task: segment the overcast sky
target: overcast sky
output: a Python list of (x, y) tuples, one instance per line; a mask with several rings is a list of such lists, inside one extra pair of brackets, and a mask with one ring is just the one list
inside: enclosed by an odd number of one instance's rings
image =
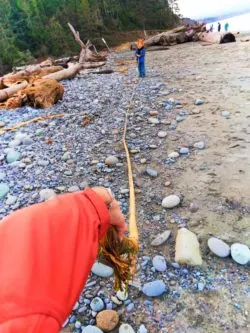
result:
[(247, 9), (248, 11), (250, 8), (250, 0), (179, 0), (179, 5), (181, 13), (184, 17), (195, 18), (200, 18), (230, 13), (235, 11), (239, 11)]

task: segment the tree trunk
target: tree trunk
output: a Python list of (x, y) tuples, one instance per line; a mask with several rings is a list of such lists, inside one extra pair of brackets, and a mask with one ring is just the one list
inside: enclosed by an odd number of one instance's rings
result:
[(0, 101), (4, 101), (8, 99), (8, 98), (16, 93), (20, 90), (26, 88), (28, 86), (28, 82), (26, 81), (22, 81), (24, 82), (17, 83), (8, 88), (0, 90)]
[(64, 69), (60, 71), (46, 75), (44, 78), (51, 78), (56, 80), (59, 81), (66, 79), (70, 79), (76, 76), (78, 72), (82, 69), (82, 65), (80, 64), (75, 64), (66, 69)]
[(51, 73), (54, 73), (62, 70), (64, 68), (60, 66), (42, 67), (39, 66), (41, 65), (34, 65), (36, 66), (31, 66), (26, 69), (16, 73), (12, 73), (8, 74), (1, 78), (1, 80), (3, 87), (10, 87), (14, 84), (18, 82), (25, 81), (30, 81), (30, 79), (35, 77), (36, 76), (42, 77)]

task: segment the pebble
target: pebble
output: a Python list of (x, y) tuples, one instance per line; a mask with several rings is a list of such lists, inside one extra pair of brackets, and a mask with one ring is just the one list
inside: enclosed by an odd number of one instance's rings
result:
[(117, 296), (119, 300), (124, 301), (126, 301), (128, 298), (128, 292), (124, 291), (126, 292), (120, 290), (116, 293), (116, 297)]
[(161, 138), (165, 138), (167, 136), (167, 132), (163, 131), (159, 131), (161, 132), (158, 132), (158, 137)]
[(148, 166), (145, 170), (146, 174), (150, 176), (155, 178), (156, 177), (158, 176), (158, 172), (155, 170), (149, 167)]
[(198, 211), (199, 209), (199, 207), (197, 203), (196, 202), (192, 202), (190, 205), (190, 209), (189, 207), (190, 211), (190, 212), (194, 213)]
[(127, 312), (129, 312), (129, 313), (133, 311), (135, 307), (134, 303), (130, 303), (127, 307), (126, 310), (127, 308)]
[(40, 198), (40, 200), (45, 201), (46, 201), (56, 196), (56, 192), (55, 194), (54, 190), (50, 189), (43, 189), (39, 192)]
[(110, 156), (106, 158), (105, 163), (107, 166), (112, 166), (116, 165), (119, 161), (117, 157), (115, 156)]
[(17, 161), (20, 160), (21, 156), (21, 153), (14, 150), (10, 150), (7, 154), (6, 159), (9, 164)]
[(199, 141), (201, 142), (198, 142), (194, 144), (194, 148), (201, 150), (203, 150), (205, 147), (205, 143), (203, 141)]
[(77, 186), (72, 186), (68, 188), (68, 192), (72, 193), (80, 191), (80, 188)]
[(148, 117), (148, 122), (152, 124), (159, 124), (160, 122), (158, 118), (150, 117), (149, 119)]
[(4, 183), (0, 183), (0, 200), (5, 198), (9, 192), (10, 190), (8, 185)]
[(156, 237), (151, 243), (152, 246), (156, 246), (156, 247), (161, 245), (165, 243), (167, 241), (171, 234), (171, 231), (169, 230), (167, 230), (162, 233), (158, 234)]
[(166, 292), (168, 288), (167, 287), (165, 283), (161, 280), (157, 280), (144, 284), (142, 291), (146, 296), (151, 297), (156, 297), (161, 295)]
[(198, 99), (195, 101), (195, 105), (200, 105), (204, 104), (204, 101), (200, 99)]
[(113, 268), (110, 267), (99, 262), (95, 262), (91, 270), (92, 272), (93, 273), (98, 276), (104, 278), (108, 278), (112, 276), (114, 272)]
[(165, 187), (169, 187), (171, 185), (171, 181), (166, 181), (164, 184)]
[(0, 128), (4, 127), (5, 126), (5, 122), (1, 121), (0, 122)]
[(229, 245), (228, 245), (223, 241), (217, 238), (213, 237), (210, 237), (208, 241), (208, 246), (211, 251), (212, 252), (219, 257), (222, 258), (228, 257), (230, 254), (230, 249)]
[(234, 261), (238, 263), (238, 264), (245, 265), (249, 263), (250, 261), (250, 251), (248, 247), (248, 246), (245, 245), (240, 243), (235, 243), (231, 245), (231, 255)]
[(180, 156), (178, 152), (170, 152), (172, 153), (168, 154), (168, 158), (178, 158)]
[(220, 114), (225, 118), (229, 118), (231, 114), (229, 111), (224, 111)]
[(103, 331), (96, 326), (88, 325), (90, 326), (87, 326), (82, 329), (82, 333), (103, 333)]
[(21, 143), (21, 141), (17, 139), (16, 139), (12, 141), (10, 141), (8, 146), (11, 148), (14, 148), (20, 145)]
[(148, 333), (148, 331), (144, 325), (140, 325), (139, 329), (138, 329), (137, 333)]
[(158, 111), (151, 111), (149, 112), (150, 116), (157, 116), (158, 115)]
[(111, 296), (111, 298), (112, 302), (116, 304), (117, 305), (121, 305), (122, 304), (122, 300), (121, 302), (116, 296)]
[(119, 322), (119, 316), (117, 312), (113, 310), (104, 310), (97, 314), (96, 321), (97, 326), (105, 332), (109, 332), (116, 328)]
[(165, 209), (166, 208), (170, 209), (175, 207), (179, 205), (180, 203), (180, 198), (176, 195), (172, 195), (165, 197), (162, 201), (162, 205)]
[(205, 284), (201, 282), (200, 281), (197, 285), (197, 289), (200, 291), (203, 291), (205, 287)]
[(103, 310), (105, 306), (104, 303), (100, 297), (96, 297), (91, 301), (90, 305), (91, 309), (96, 312), (99, 312)]
[(141, 159), (140, 162), (141, 164), (145, 164), (147, 161), (147, 159), (145, 158)]
[(7, 200), (5, 202), (6, 205), (12, 205), (16, 202), (18, 198), (16, 196), (8, 195)]
[(0, 172), (0, 181), (2, 181), (6, 176), (6, 174), (4, 172)]
[(45, 167), (49, 165), (50, 163), (50, 162), (46, 160), (41, 160), (40, 158), (37, 162), (37, 165), (40, 166)]
[(70, 157), (70, 153), (69, 152), (65, 152), (62, 157), (63, 162), (64, 161), (67, 161)]
[(166, 271), (167, 267), (165, 258), (163, 256), (157, 255), (153, 258), (152, 262), (154, 267), (157, 271), (162, 272)]
[(128, 324), (122, 324), (119, 328), (119, 333), (135, 333), (134, 329)]
[(76, 329), (80, 329), (81, 327), (81, 322), (77, 321), (75, 323), (75, 327)]
[(185, 154), (189, 154), (189, 148), (185, 147), (183, 147), (180, 149), (180, 153), (181, 155)]

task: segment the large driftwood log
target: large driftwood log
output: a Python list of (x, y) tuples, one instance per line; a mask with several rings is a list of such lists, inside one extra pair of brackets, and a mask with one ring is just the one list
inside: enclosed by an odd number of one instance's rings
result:
[(64, 69), (60, 71), (46, 75), (44, 78), (49, 78), (54, 79), (58, 81), (60, 81), (66, 79), (70, 79), (76, 76), (77, 73), (82, 69), (82, 65), (78, 63), (78, 64), (73, 65), (66, 69)]
[(28, 86), (28, 82), (27, 81), (23, 81), (15, 84), (8, 88), (0, 90), (0, 101), (4, 101), (8, 99), (10, 97), (16, 93), (21, 89), (23, 89), (27, 87)]
[(10, 87), (17, 82), (25, 81), (29, 81), (32, 79), (37, 76), (42, 77), (48, 75), (48, 74), (57, 72), (63, 70), (63, 67), (60, 66), (42, 67), (39, 65), (34, 65), (36, 66), (31, 66), (26, 69), (16, 73), (12, 73), (8, 74), (1, 78), (1, 80), (3, 87)]
[[(198, 33), (204, 30), (204, 24), (197, 24), (190, 27), (184, 26), (180, 26), (174, 29), (164, 32), (161, 33), (151, 37), (145, 40), (145, 47), (149, 48), (150, 50), (150, 47), (161, 46), (170, 46), (182, 43), (188, 42), (194, 40)], [(132, 49), (135, 49), (136, 46), (135, 43), (132, 43), (131, 46)]]

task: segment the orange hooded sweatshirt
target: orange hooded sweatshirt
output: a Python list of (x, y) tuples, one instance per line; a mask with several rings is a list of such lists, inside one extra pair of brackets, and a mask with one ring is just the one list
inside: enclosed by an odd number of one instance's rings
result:
[(43, 203), (34, 205), (16, 212), (0, 221), (0, 333), (50, 333), (59, 332), (64, 322), (70, 313), (84, 287), (92, 266), (97, 256), (99, 239), (105, 234), (109, 226), (110, 215), (104, 201), (92, 189), (86, 189), (85, 191), (71, 194), (62, 195)]

